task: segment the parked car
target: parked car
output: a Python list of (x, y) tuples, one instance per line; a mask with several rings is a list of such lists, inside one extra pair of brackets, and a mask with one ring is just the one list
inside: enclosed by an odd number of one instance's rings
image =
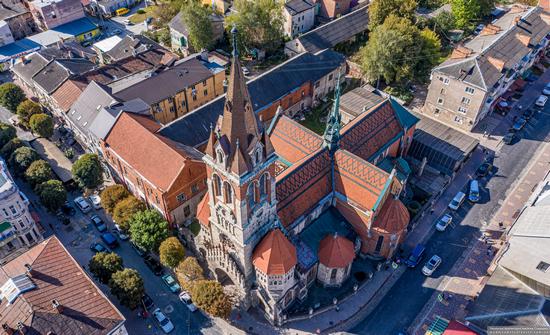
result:
[(101, 252), (105, 252), (109, 253), (110, 251), (108, 248), (99, 243), (95, 242), (90, 245), (90, 249), (95, 253)]
[(181, 302), (185, 304), (188, 309), (192, 312), (195, 312), (197, 309), (198, 308), (194, 305), (188, 292), (184, 291), (183, 291), (179, 294), (179, 298)]
[(113, 234), (109, 232), (104, 232), (106, 233), (101, 234), (101, 238), (106, 245), (110, 248), (115, 248), (119, 246), (118, 240), (116, 238)]
[(115, 224), (115, 231), (117, 235), (118, 235), (120, 239), (124, 241), (129, 239), (129, 237), (127, 233), (122, 230), (118, 224)]
[(527, 120), (528, 120), (533, 117), (534, 113), (535, 113), (535, 109), (533, 108), (528, 108), (530, 109), (526, 109), (522, 114), (522, 117)]
[(435, 255), (433, 255), (430, 259), (424, 266), (422, 269), (422, 273), (427, 276), (429, 276), (433, 274), (440, 264), (441, 264), (442, 260), (439, 256)]
[(160, 308), (156, 308), (153, 312), (155, 319), (156, 320), (163, 331), (163, 332), (167, 334), (174, 330), (174, 326), (170, 320), (161, 312)]
[(122, 34), (122, 30), (120, 29), (115, 29), (114, 31), (113, 29), (113, 33), (114, 35), (118, 35)]
[(479, 182), (476, 180), (472, 180), (470, 183), (469, 193), (468, 198), (469, 201), (475, 203), (479, 201), (480, 199), (480, 193)]
[(424, 245), (422, 244), (418, 244), (411, 253), (406, 261), (406, 264), (410, 267), (416, 267), (423, 257), (426, 249)]
[(70, 224), (70, 220), (62, 211), (58, 211), (56, 214), (57, 218), (59, 219), (61, 223), (65, 225), (69, 225)]
[(102, 208), (100, 196), (96, 194), (93, 194), (88, 197), (89, 202), (92, 204), (93, 208), (97, 210)]
[(487, 175), (492, 171), (493, 167), (493, 165), (492, 164), (488, 162), (485, 162), (481, 165), (480, 165), (476, 171), (476, 175), (483, 177)]
[(518, 138), (515, 133), (509, 132), (511, 133), (506, 134), (503, 138), (503, 142), (508, 145), (512, 145)]
[(550, 95), (550, 83), (548, 83), (543, 90), (542, 93), (543, 94), (547, 96)]
[(160, 263), (150, 255), (148, 255), (144, 257), (144, 261), (147, 266), (156, 276), (158, 276), (162, 275), (163, 271), (163, 269)]
[(510, 129), (511, 132), (517, 132), (523, 129), (527, 122), (527, 120), (522, 117), (520, 117), (514, 124)]
[(540, 95), (537, 99), (535, 103), (536, 106), (540, 107), (544, 107), (548, 99), (548, 97), (544, 95)]
[(76, 212), (75, 208), (71, 206), (68, 202), (65, 202), (61, 207), (60, 209), (62, 212), (63, 213), (70, 216), (74, 216), (76, 213)]
[(94, 215), (90, 218), (92, 223), (95, 226), (100, 233), (104, 232), (108, 229), (107, 228), (103, 220), (98, 215)]
[(477, 26), (476, 27), (473, 33), (475, 35), (477, 35), (481, 33), (481, 32), (485, 27), (485, 25), (484, 24), (480, 24)]
[(162, 276), (162, 280), (163, 280), (170, 290), (170, 291), (174, 293), (178, 293), (181, 289), (180, 285), (177, 282), (170, 274), (165, 274), (167, 275)]
[(461, 206), (465, 199), (466, 195), (462, 192), (458, 192), (448, 205), (449, 209), (454, 210), (459, 210), (457, 209)]
[(243, 74), (246, 76), (249, 76), (251, 74), (249, 70), (245, 67), (242, 67)]
[(131, 246), (136, 252), (140, 257), (142, 257), (146, 256), (147, 252), (139, 246), (137, 245), (132, 241), (130, 243)]
[(142, 303), (146, 310), (152, 310), (154, 306), (154, 302), (151, 298), (150, 296), (145, 293), (142, 298)]
[(447, 226), (451, 224), (453, 219), (452, 215), (451, 215), (448, 213), (439, 218), (436, 224), (436, 230), (437, 230), (442, 232), (446, 230)]
[(83, 213), (87, 213), (91, 211), (92, 209), (91, 205), (82, 197), (78, 197), (74, 199), (75, 206), (76, 205)]

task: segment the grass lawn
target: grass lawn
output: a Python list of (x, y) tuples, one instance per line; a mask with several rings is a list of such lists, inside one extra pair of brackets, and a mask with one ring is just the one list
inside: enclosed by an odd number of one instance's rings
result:
[(146, 8), (141, 8), (146, 12), (143, 14), (139, 14), (137, 13), (129, 17), (129, 21), (133, 23), (134, 24), (138, 24), (144, 21), (147, 17), (151, 17), (156, 18), (155, 13), (157, 6), (149, 6)]
[(301, 124), (319, 135), (323, 135), (326, 127), (326, 122), (321, 122), (321, 118), (327, 116), (330, 109), (328, 108), (332, 105), (332, 101), (329, 101), (318, 106), (312, 109), (310, 113), (306, 115), (305, 121), (300, 122)]
[(196, 236), (197, 236), (200, 230), (200, 222), (199, 224), (198, 220), (194, 220), (188, 227), (195, 237)]

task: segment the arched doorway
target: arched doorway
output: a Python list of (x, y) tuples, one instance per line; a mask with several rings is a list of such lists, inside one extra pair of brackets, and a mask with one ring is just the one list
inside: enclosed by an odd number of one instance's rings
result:
[(233, 281), (229, 275), (223, 270), (219, 268), (216, 268), (215, 271), (214, 270), (217, 280), (223, 285), (221, 286), (226, 286), (235, 285)]

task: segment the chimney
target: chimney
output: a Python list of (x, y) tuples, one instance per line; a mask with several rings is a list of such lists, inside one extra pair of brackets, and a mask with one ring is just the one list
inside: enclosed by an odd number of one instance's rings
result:
[(2, 325), (2, 329), (3, 329), (5, 334), (9, 335), (13, 335), (15, 331), (15, 329), (11, 328), (7, 323), (3, 323)]
[(63, 305), (62, 305), (55, 299), (53, 299), (52, 302), (52, 308), (56, 310), (57, 312), (57, 313), (61, 314), (63, 311)]
[(200, 54), (200, 59), (206, 62), (208, 62), (209, 58), (208, 60), (208, 51), (204, 49), (203, 49)]
[(519, 25), (519, 23), (521, 20), (521, 16), (516, 16), (514, 19), (514, 23), (515, 25)]
[(25, 263), (24, 266), (26, 270), (26, 275), (30, 277), (33, 277), (34, 272), (31, 265), (27, 263)]

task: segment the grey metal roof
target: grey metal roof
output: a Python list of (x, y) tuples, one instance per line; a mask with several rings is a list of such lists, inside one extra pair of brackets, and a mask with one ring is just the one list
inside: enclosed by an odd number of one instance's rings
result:
[(21, 2), (18, 1), (13, 1), (1, 0), (0, 3), (0, 20), (4, 20), (17, 16), (26, 12), (28, 12), (28, 10), (25, 6), (22, 0)]
[(341, 96), (340, 101), (340, 111), (351, 115), (355, 117), (369, 110), (380, 103), (386, 99), (375, 92), (371, 91), (366, 87), (359, 87), (352, 90)]
[(84, 135), (88, 135), (88, 130), (100, 111), (105, 107), (117, 102), (117, 100), (109, 94), (108, 89), (92, 81), (81, 94), (74, 104), (70, 108), (66, 115), (74, 126)]
[(137, 98), (140, 98), (148, 104), (152, 104), (157, 103), (180, 92), (189, 87), (205, 80), (212, 76), (212, 72), (197, 58), (193, 58), (186, 61), (159, 73), (152, 73), (151, 77), (120, 91), (115, 94), (118, 98), (125, 101)]
[(179, 12), (178, 13), (168, 24), (169, 28), (173, 29), (178, 32), (186, 36), (188, 35), (188, 32), (185, 24), (182, 19), (182, 14), (183, 13)]
[(147, 51), (145, 50), (161, 48), (158, 44), (144, 36), (140, 35), (131, 36), (127, 35), (118, 43), (110, 50), (105, 53), (112, 61), (118, 61), (123, 59)]
[(88, 60), (77, 58), (71, 59), (57, 59), (52, 61), (41, 70), (33, 76), (32, 80), (50, 94), (54, 92), (60, 85), (72, 75), (76, 75), (84, 73), (95, 68), (97, 66)]
[(478, 298), (473, 302), (468, 305), (468, 313), (465, 319), (477, 330), (486, 331), (489, 326), (530, 326), (535, 327), (539, 326), (548, 327), (550, 320), (550, 302), (529, 288), (511, 273), (499, 265), (486, 284)]
[(291, 15), (295, 15), (312, 8), (315, 6), (311, 1), (307, 0), (291, 0), (287, 2), (284, 5), (288, 11)]
[[(464, 46), (472, 51), (472, 55), (465, 59), (449, 59), (433, 70), (443, 73), (489, 91), (500, 79), (536, 47), (550, 32), (550, 22), (543, 17), (546, 15), (541, 7), (526, 7), (522, 8), (517, 6), (512, 8), (499, 19), (491, 24), (501, 29), (494, 34), (481, 34), (466, 42)], [(500, 70), (491, 63), (490, 58), (504, 62), (504, 69)], [(524, 36), (530, 38), (530, 46), (525, 46), (517, 36)], [(516, 23), (518, 16), (522, 19)]]
[(125, 112), (144, 115), (150, 115), (150, 107), (140, 99), (135, 99), (130, 101), (113, 105), (101, 109), (91, 123), (89, 130), (96, 138), (104, 140), (114, 125), (120, 113)]
[(359, 33), (366, 31), (368, 27), (368, 7), (364, 6), (355, 10), (350, 13), (308, 32), (293, 40), (286, 43), (285, 47), (297, 53), (304, 52), (316, 53), (324, 49), (331, 48), (342, 42), (346, 41)]
[(30, 84), (33, 76), (41, 70), (48, 64), (49, 60), (45, 58), (38, 53), (34, 53), (24, 58), (25, 60), (14, 65), (11, 69), (12, 73), (13, 72)]
[[(247, 86), (251, 97), (253, 108), (256, 113), (310, 80), (314, 82), (333, 71), (346, 61), (343, 55), (331, 50), (326, 50), (318, 54), (303, 53), (268, 71), (248, 82)], [(223, 108), (225, 101), (225, 94), (203, 106), (166, 125), (159, 130), (160, 134), (173, 140), (191, 146), (196, 146), (206, 141), (210, 132), (210, 125), (215, 124), (218, 118), (223, 112)]]

